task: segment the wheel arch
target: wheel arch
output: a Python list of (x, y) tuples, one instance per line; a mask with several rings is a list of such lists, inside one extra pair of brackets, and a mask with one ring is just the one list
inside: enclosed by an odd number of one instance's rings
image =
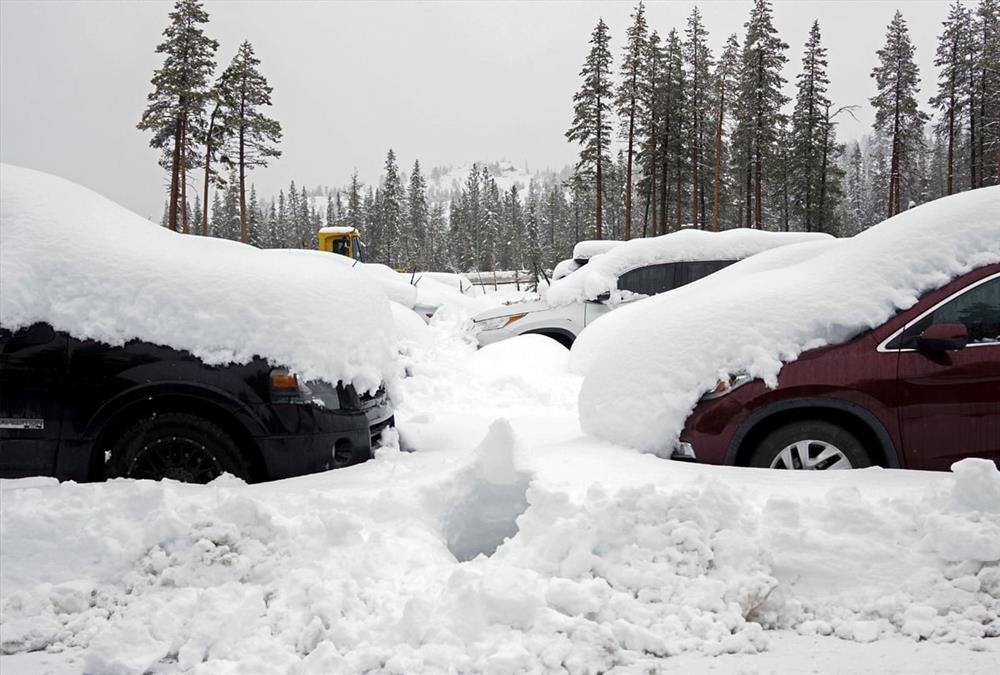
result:
[(756, 445), (775, 429), (793, 422), (809, 419), (824, 421), (840, 426), (855, 436), (866, 449), (874, 449), (879, 455), (872, 458), (874, 464), (890, 468), (901, 468), (900, 458), (889, 434), (882, 423), (869, 411), (860, 405), (848, 401), (815, 397), (810, 397), (778, 402), (756, 411), (740, 427), (733, 437), (727, 450), (725, 464), (746, 466)]
[(541, 328), (526, 331), (520, 335), (527, 335), (531, 334), (544, 336), (554, 340), (569, 350), (577, 337), (568, 330), (557, 328)]
[(258, 431), (258, 421), (241, 405), (217, 392), (189, 386), (177, 391), (150, 390), (140, 389), (104, 405), (88, 426), (88, 435), (94, 439), (91, 448), (89, 463), (90, 480), (104, 479), (105, 453), (113, 444), (114, 440), (128, 428), (142, 419), (155, 414), (172, 413), (188, 413), (202, 418), (218, 426), (231, 436), (250, 464), (251, 480), (255, 482), (266, 478), (267, 470), (260, 448), (254, 439), (254, 431)]

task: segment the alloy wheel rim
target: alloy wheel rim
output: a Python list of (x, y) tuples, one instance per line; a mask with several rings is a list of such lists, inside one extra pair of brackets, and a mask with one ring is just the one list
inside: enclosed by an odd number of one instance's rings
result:
[(207, 483), (222, 474), (222, 468), (213, 453), (205, 446), (192, 439), (183, 437), (165, 437), (153, 441), (145, 445), (137, 454), (130, 466), (127, 474), (128, 478), (158, 480), (162, 478), (192, 483)]
[(770, 465), (774, 469), (803, 470), (840, 470), (853, 468), (851, 462), (841, 450), (831, 443), (820, 440), (799, 440), (785, 447), (775, 456)]

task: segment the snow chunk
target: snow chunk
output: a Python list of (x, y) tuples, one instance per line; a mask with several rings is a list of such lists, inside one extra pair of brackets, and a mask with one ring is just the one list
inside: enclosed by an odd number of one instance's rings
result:
[[(626, 311), (613, 312), (584, 331), (572, 349), (584, 355), (573, 367), (586, 374), (579, 398), (580, 423), (588, 433), (647, 451), (667, 451), (677, 438), (687, 417), (703, 393), (712, 389), (721, 377), (743, 372), (775, 386), (781, 366), (808, 349), (844, 342), (915, 304), (920, 295), (980, 266), (1000, 262), (1000, 187), (989, 187), (942, 199), (917, 207), (836, 245), (801, 244), (758, 255), (680, 289), (645, 300)], [(586, 277), (589, 269), (600, 269), (596, 258), (583, 270), (560, 283)], [(802, 246), (803, 260), (780, 266), (798, 253)], [(606, 256), (628, 251), (623, 245)]]
[(690, 260), (738, 260), (775, 247), (818, 239), (832, 239), (829, 235), (818, 233), (799, 233), (773, 232), (738, 228), (716, 233), (698, 230), (685, 230), (651, 238), (641, 238), (619, 243), (601, 253), (597, 244), (608, 244), (612, 242), (581, 242), (596, 246), (584, 247), (584, 251), (595, 250), (593, 256), (585, 266), (553, 283), (545, 298), (550, 304), (557, 305), (596, 299), (601, 294), (615, 291), (618, 277), (629, 270), (648, 265)]
[(353, 382), (360, 390), (370, 390), (395, 377), (396, 365), (391, 343), (394, 332), (389, 308), (384, 294), (345, 270), (307, 255), (283, 265), (279, 257), (233, 241), (180, 234), (166, 230), (83, 187), (48, 174), (4, 164), (0, 168), (0, 288), (0, 324), (12, 330), (43, 321), (78, 338), (120, 345), (134, 338), (186, 350), (210, 364), (244, 363), (259, 355), (297, 372), (306, 379)]

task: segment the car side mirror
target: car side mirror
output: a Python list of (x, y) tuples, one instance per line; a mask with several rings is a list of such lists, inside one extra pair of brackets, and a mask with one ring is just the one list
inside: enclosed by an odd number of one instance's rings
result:
[(940, 324), (932, 324), (917, 337), (916, 342), (917, 349), (921, 351), (937, 352), (963, 349), (968, 343), (968, 332), (966, 326), (960, 323), (944, 323)]
[(605, 291), (594, 298), (595, 301), (600, 302), (607, 302), (610, 298), (610, 291)]

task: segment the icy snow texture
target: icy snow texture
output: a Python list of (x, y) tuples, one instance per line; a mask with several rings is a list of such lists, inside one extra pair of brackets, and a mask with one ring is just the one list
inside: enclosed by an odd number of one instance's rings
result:
[(11, 330), (42, 321), (74, 336), (119, 345), (136, 338), (185, 350), (212, 364), (246, 362), (260, 355), (309, 379), (344, 380), (368, 391), (395, 377), (394, 328), (385, 295), (346, 270), (306, 255), (286, 264), (274, 255), (237, 242), (179, 234), (158, 226), (87, 189), (49, 174), (3, 164), (0, 169), (0, 323)]
[(611, 302), (619, 300), (616, 283), (619, 276), (628, 271), (642, 266), (686, 260), (738, 260), (775, 247), (818, 239), (831, 239), (829, 235), (817, 233), (796, 233), (770, 232), (740, 228), (716, 233), (697, 230), (684, 230), (652, 238), (642, 238), (618, 243), (605, 252), (594, 255), (584, 267), (553, 282), (545, 298), (553, 305), (591, 300), (606, 292), (612, 293)]
[(781, 366), (808, 349), (846, 341), (865, 330), (881, 325), (898, 311), (911, 307), (924, 292), (940, 287), (952, 279), (975, 268), (1000, 261), (1000, 187), (990, 187), (927, 203), (893, 218), (847, 240), (834, 243), (796, 245), (747, 259), (700, 281), (603, 317), (582, 333), (573, 348), (573, 369), (586, 374), (580, 394), (579, 414), (585, 432), (646, 451), (668, 452), (700, 396), (730, 374), (745, 372), (775, 387)]

